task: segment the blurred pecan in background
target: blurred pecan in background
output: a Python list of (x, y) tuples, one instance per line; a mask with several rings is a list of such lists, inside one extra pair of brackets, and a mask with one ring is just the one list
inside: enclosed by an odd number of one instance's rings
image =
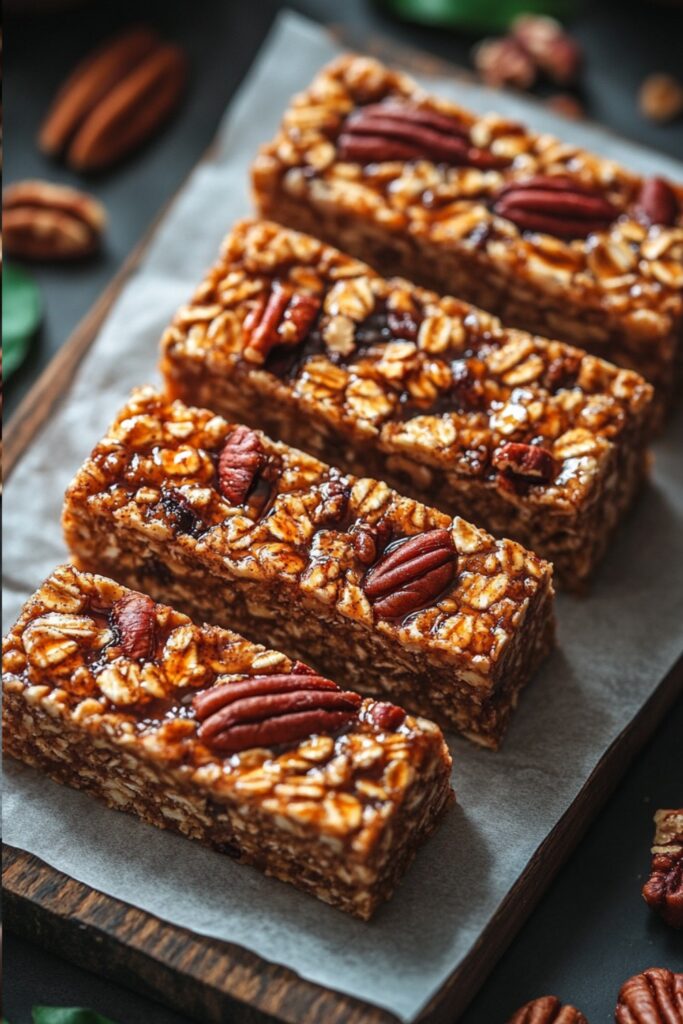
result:
[(522, 15), (513, 22), (511, 29), (512, 36), (528, 53), (542, 72), (556, 84), (567, 85), (576, 81), (582, 58), (581, 50), (578, 44), (554, 18), (532, 15)]
[(675, 119), (683, 113), (683, 84), (672, 75), (663, 73), (654, 73), (645, 78), (641, 85), (638, 98), (639, 107), (642, 114), (649, 119), (663, 122)]
[(41, 150), (52, 155), (63, 154), (68, 164), (78, 170), (87, 171), (102, 169), (112, 164), (146, 141), (175, 109), (185, 88), (187, 73), (187, 59), (179, 47), (165, 43), (151, 30), (143, 27), (133, 29), (109, 41), (80, 63), (59, 91), (40, 130), (39, 143)]
[(621, 986), (615, 1011), (615, 1024), (683, 1024), (683, 974), (675, 974), (666, 968), (651, 968), (629, 979)]
[(90, 195), (69, 187), (38, 180), (26, 180), (9, 185), (3, 195), (3, 239), (5, 252), (10, 256), (41, 261), (58, 261), (82, 258), (92, 253), (99, 247), (106, 218), (104, 207)]
[(508, 1024), (587, 1024), (587, 1020), (582, 1013), (572, 1006), (562, 1005), (556, 996), (543, 996), (529, 1002), (519, 1009), (508, 1022)]

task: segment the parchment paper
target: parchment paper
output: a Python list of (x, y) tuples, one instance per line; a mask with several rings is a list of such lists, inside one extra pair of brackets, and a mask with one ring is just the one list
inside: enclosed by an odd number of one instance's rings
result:
[[(559, 648), (525, 695), (501, 753), (483, 752), (457, 737), (452, 741), (459, 804), (423, 850), (393, 899), (370, 924), (359, 923), (282, 884), (182, 838), (149, 827), (13, 763), (6, 770), (4, 797), (5, 839), (85, 883), (183, 927), (240, 944), (319, 983), (381, 1005), (407, 1019), (417, 1013), (470, 948), (543, 839), (570, 804), (605, 750), (649, 697), (681, 652), (683, 615), (683, 487), (680, 449), (683, 421), (680, 416), (657, 446), (652, 482), (615, 541), (589, 600), (559, 599)], [(285, 103), (336, 50), (321, 28), (291, 14), (281, 17), (221, 128), (215, 157), (195, 173), (168, 215), (146, 259), (124, 291), (56, 413), (18, 465), (5, 491), (5, 606), (8, 625), (25, 598), (65, 555), (59, 524), (61, 498), (69, 480), (133, 385), (156, 380), (157, 341), (175, 308), (187, 298), (216, 253), (221, 238), (235, 218), (248, 212), (247, 167), (259, 143), (273, 134)], [(647, 171), (683, 178), (682, 166), (584, 125), (569, 124), (523, 100), (444, 80), (427, 84), (481, 110), (499, 108)]]

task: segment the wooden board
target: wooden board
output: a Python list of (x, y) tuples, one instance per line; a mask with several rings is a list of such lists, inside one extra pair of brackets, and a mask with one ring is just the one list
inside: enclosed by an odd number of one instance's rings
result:
[[(56, 948), (65, 958), (165, 1003), (204, 1024), (229, 1021), (233, 1024), (276, 1024), (397, 1024), (397, 1018), (387, 1011), (302, 979), (295, 972), (263, 959), (241, 947), (192, 933), (82, 884), (23, 851), (3, 845), (4, 918), (9, 928), (47, 947)], [(456, 967), (414, 1022), (421, 1024), (452, 1024), (468, 1004), (544, 892), (626, 770), (629, 762), (650, 736), (683, 689), (683, 662), (681, 658), (634, 720), (606, 752), (568, 811), (546, 838), (467, 957)], [(93, 343), (113, 303), (142, 258), (165, 212), (165, 208), (124, 265), (22, 402), (5, 432), (4, 470), (6, 479), (65, 391), (79, 363)], [(464, 74), (438, 60), (380, 42), (365, 48), (389, 61), (415, 71)]]

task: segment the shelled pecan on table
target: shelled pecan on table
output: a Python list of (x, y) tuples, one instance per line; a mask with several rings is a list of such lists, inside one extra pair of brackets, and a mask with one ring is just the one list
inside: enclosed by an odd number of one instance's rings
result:
[(94, 197), (70, 187), (35, 179), (15, 182), (8, 186), (3, 195), (3, 243), (6, 254), (20, 258), (43, 261), (63, 261), (84, 258), (98, 250), (107, 218), (104, 208)]

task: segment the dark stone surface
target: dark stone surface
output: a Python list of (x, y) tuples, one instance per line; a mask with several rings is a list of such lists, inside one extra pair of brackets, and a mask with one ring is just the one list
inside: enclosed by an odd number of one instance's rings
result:
[[(155, 140), (119, 168), (85, 182), (106, 204), (110, 217), (106, 251), (96, 263), (70, 268), (35, 268), (47, 308), (45, 322), (30, 358), (5, 389), (6, 413), (10, 412), (100, 293), (163, 203), (172, 195), (210, 141), (219, 118), (265, 36), (280, 3), (207, 0), (192, 4), (178, 0), (99, 0), (58, 16), (6, 17), (4, 47), (5, 75), (5, 182), (36, 175), (76, 184), (84, 183), (62, 167), (43, 159), (33, 143), (42, 114), (65, 72), (97, 39), (130, 22), (148, 21), (186, 46), (192, 59), (192, 86), (179, 116)], [(681, 966), (680, 938), (650, 914), (638, 894), (648, 866), (654, 809), (680, 805), (680, 742), (683, 731), (683, 706), (678, 706), (628, 772), (618, 790), (509, 949), (462, 1020), (464, 1024), (503, 1024), (518, 1005), (539, 994), (554, 993), (580, 1007), (593, 1023), (611, 1020), (617, 989), (626, 976), (649, 966)], [(683, 157), (683, 122), (664, 127), (645, 122), (637, 112), (635, 97), (642, 76), (653, 70), (680, 71), (681, 10), (674, 5), (630, 1), (586, 3), (574, 26), (587, 54), (582, 93), (591, 116), (623, 134), (676, 156)], [(11, 1024), (27, 1024), (32, 1003), (91, 1006), (121, 1024), (180, 1024), (183, 1017), (61, 960), (55, 951), (45, 951), (12, 935), (5, 935), (5, 1013)], [(303, 0), (289, 5), (320, 20), (345, 21), (358, 30), (385, 34), (460, 63), (466, 63), (471, 37), (401, 25), (364, 0)]]

